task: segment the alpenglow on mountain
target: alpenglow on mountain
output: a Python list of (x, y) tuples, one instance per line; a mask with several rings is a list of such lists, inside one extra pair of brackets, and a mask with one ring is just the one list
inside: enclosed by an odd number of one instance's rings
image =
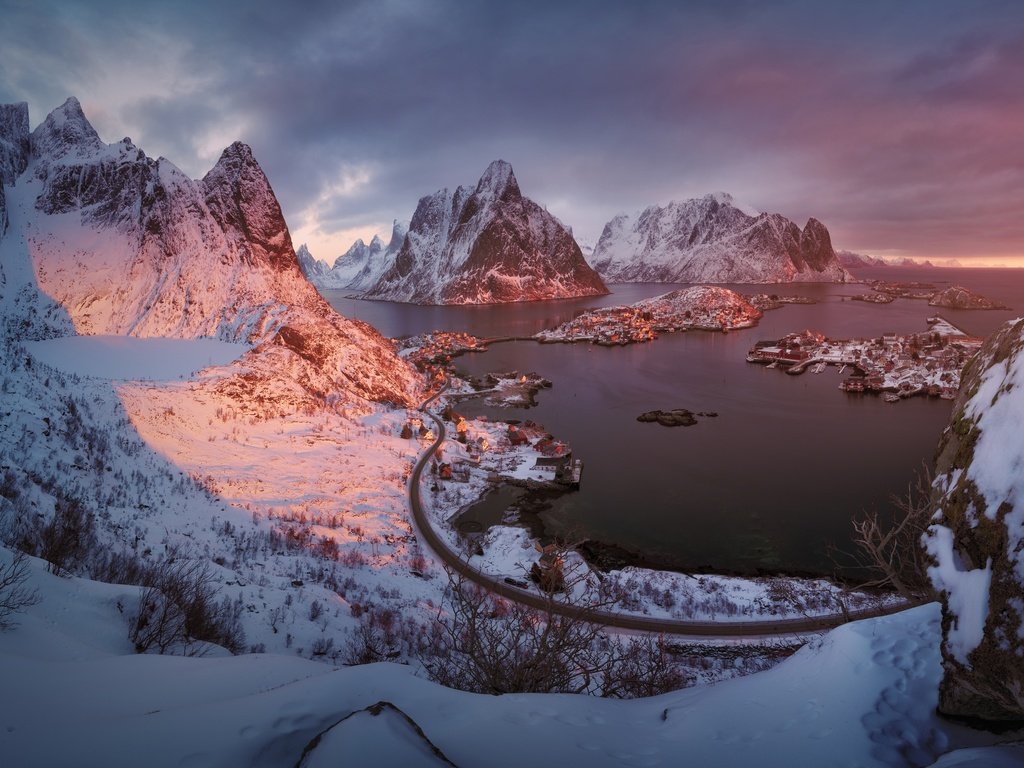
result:
[(761, 213), (738, 206), (729, 194), (717, 193), (694, 199), (649, 207), (637, 215), (619, 214), (606, 225), (589, 262), (607, 282), (779, 283), (784, 282), (844, 282), (851, 277), (840, 264), (831, 243), (829, 232), (821, 222), (811, 217), (803, 229), (782, 215)]
[(408, 402), (417, 386), (415, 375), (395, 354), (392, 345), (367, 325), (338, 316), (301, 274), (286, 223), (270, 184), (248, 146), (237, 141), (225, 149), (215, 166), (200, 180), (190, 179), (167, 159), (151, 159), (128, 139), (109, 145), (101, 140), (74, 97), (69, 99), (29, 134), (26, 105), (0, 106), (0, 179), (6, 187), (2, 213), (8, 222), (3, 244), (10, 275), (25, 275), (17, 291), (9, 284), (13, 312), (25, 323), (44, 314), (35, 304), (48, 296), (43, 325), (25, 332), (30, 336), (79, 335), (119, 335), (189, 339), (208, 337), (254, 346), (245, 359), (246, 375), (222, 385), (246, 390), (253, 397), (321, 402), (327, 398)]
[(570, 231), (538, 204), (523, 196), (510, 164), (500, 160), (491, 163), (475, 187), (461, 186), (453, 192), (443, 189), (420, 200), (395, 261), (364, 295), (368, 298), (425, 304), (490, 304), (600, 295), (608, 292), (600, 277), (586, 262)]

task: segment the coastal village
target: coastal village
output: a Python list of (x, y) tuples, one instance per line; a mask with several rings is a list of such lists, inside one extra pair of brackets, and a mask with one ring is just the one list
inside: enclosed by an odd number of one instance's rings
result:
[[(430, 473), (443, 481), (469, 482), (471, 472), (477, 468), (492, 482), (511, 482), (537, 488), (570, 489), (579, 486), (582, 472), (582, 460), (573, 457), (571, 449), (565, 442), (557, 440), (541, 426), (530, 420), (505, 422), (492, 421), (483, 416), (468, 420), (449, 405), (440, 412), (440, 417), (451, 426), (445, 431), (454, 436), (453, 441), (440, 447), (435, 454)], [(407, 440), (418, 439), (427, 444), (437, 437), (425, 419), (412, 415), (401, 428), (400, 437)]]
[(959, 389), (961, 372), (965, 364), (979, 349), (983, 340), (968, 334), (941, 317), (928, 318), (929, 331), (905, 335), (890, 333), (871, 339), (832, 340), (817, 332), (809, 330), (788, 335), (778, 340), (758, 342), (748, 353), (747, 361), (781, 368), (791, 375), (803, 374), (808, 369), (820, 374), (828, 365), (839, 366), (841, 373), (848, 369), (852, 372), (838, 387), (849, 393), (878, 392), (889, 402), (917, 395), (954, 399)]
[(715, 286), (693, 286), (630, 305), (599, 309), (587, 312), (553, 329), (546, 329), (533, 336), (540, 343), (569, 343), (582, 342), (608, 346), (650, 342), (657, 338), (659, 333), (684, 331), (693, 329), (723, 331), (752, 327), (760, 320), (763, 313), (735, 291)]
[[(437, 508), (455, 511), (445, 522), (444, 528), (457, 536), (468, 536), (462, 546), (479, 547), (475, 535), (453, 524), (465, 509), (485, 494), (487, 488), (499, 485), (514, 485), (530, 490), (565, 492), (579, 488), (583, 469), (583, 461), (573, 456), (570, 447), (530, 420), (521, 423), (492, 421), (483, 416), (467, 419), (448, 404), (437, 415), (447, 424), (446, 431), (449, 439), (438, 448), (430, 462), (428, 486), (433, 495), (448, 500)], [(538, 541), (530, 576), (545, 592), (558, 591), (562, 582), (562, 559), (548, 546)], [(400, 438), (419, 441), (426, 446), (437, 438), (424, 418), (412, 415), (401, 429)]]
[(465, 353), (486, 351), (487, 347), (483, 340), (464, 332), (436, 331), (394, 340), (400, 357), (405, 358), (434, 383), (439, 385), (444, 382), (446, 374), (452, 370), (451, 365), (453, 359)]

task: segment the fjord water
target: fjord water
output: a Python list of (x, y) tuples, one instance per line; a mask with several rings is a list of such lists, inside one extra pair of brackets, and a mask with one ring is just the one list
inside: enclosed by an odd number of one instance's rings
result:
[[(831, 573), (828, 544), (850, 549), (851, 519), (868, 509), (888, 510), (890, 496), (905, 491), (923, 461), (930, 461), (952, 409), (949, 401), (914, 397), (892, 405), (873, 395), (847, 395), (836, 388), (841, 380), (835, 368), (794, 377), (744, 361), (753, 343), (811, 327), (837, 339), (925, 331), (925, 318), (939, 313), (972, 334), (985, 336), (1024, 309), (1024, 270), (936, 270), (887, 268), (861, 273), (857, 277), (963, 284), (1014, 308), (1010, 311), (971, 312), (936, 309), (919, 300), (900, 299), (886, 306), (850, 301), (849, 296), (870, 290), (860, 285), (729, 286), (741, 292), (767, 292), (814, 297), (817, 305), (789, 305), (766, 314), (757, 328), (727, 333), (695, 332), (664, 335), (651, 344), (607, 348), (588, 345), (543, 345), (522, 340), (495, 345), (487, 353), (462, 356), (457, 368), (471, 374), (513, 369), (537, 372), (555, 384), (538, 395), (539, 406), (528, 410), (493, 409), (476, 402), (460, 407), (464, 414), (535, 420), (569, 444), (586, 463), (581, 490), (560, 497), (542, 517), (548, 530), (622, 546), (661, 566), (740, 573), (769, 572)], [(482, 337), (527, 335), (566, 320), (586, 308), (628, 303), (680, 287), (669, 285), (612, 285), (613, 295), (601, 298), (485, 307), (424, 307), (346, 299), (337, 292), (324, 292), (338, 312), (368, 321), (387, 335), (398, 336), (433, 330), (464, 330)], [(700, 417), (696, 426), (672, 428), (635, 421), (642, 411), (675, 408), (718, 413), (716, 418)]]

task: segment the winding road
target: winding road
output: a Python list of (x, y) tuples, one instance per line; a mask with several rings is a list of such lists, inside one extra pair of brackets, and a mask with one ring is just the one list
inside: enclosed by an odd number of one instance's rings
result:
[(446, 437), (446, 430), (442, 420), (426, 409), (447, 390), (447, 384), (421, 404), (420, 411), (434, 422), (437, 428), (436, 439), (419, 458), (409, 479), (409, 498), (412, 517), (420, 538), (446, 566), (476, 583), (505, 598), (531, 607), (565, 616), (583, 618), (610, 627), (626, 630), (669, 634), (696, 639), (778, 639), (782, 637), (820, 633), (851, 621), (896, 613), (916, 606), (921, 603), (902, 603), (881, 608), (865, 609), (815, 617), (727, 622), (674, 620), (622, 613), (599, 609), (587, 609), (566, 604), (507, 583), (500, 577), (486, 574), (472, 567), (463, 556), (451, 548), (433, 529), (423, 510), (420, 483), (423, 471)]

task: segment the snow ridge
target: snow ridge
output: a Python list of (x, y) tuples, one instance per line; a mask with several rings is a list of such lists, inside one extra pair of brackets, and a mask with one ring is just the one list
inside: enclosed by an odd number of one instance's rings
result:
[(769, 283), (799, 281), (843, 282), (851, 278), (836, 258), (827, 229), (816, 219), (810, 219), (803, 230), (780, 214), (759, 213), (746, 206), (739, 206), (728, 193), (713, 193), (700, 198), (649, 207), (637, 215), (619, 214), (607, 223), (591, 257), (591, 263), (603, 278), (612, 282), (682, 282)]

